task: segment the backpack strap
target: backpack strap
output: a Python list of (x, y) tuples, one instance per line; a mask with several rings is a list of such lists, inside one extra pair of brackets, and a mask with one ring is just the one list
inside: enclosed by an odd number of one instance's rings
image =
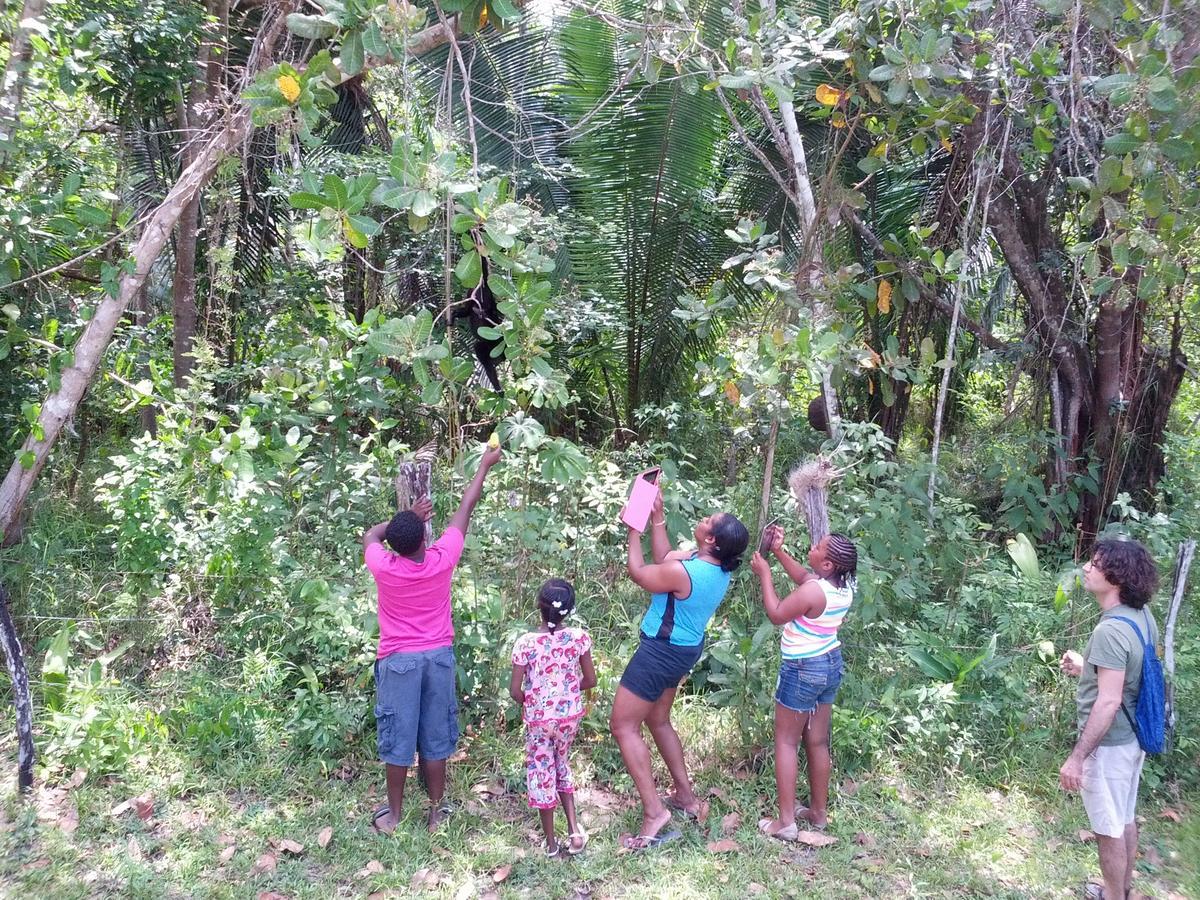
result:
[[(1153, 647), (1143, 638), (1141, 630), (1137, 623), (1132, 619), (1125, 616), (1113, 616), (1112, 619), (1125, 622), (1133, 628), (1136, 635), (1143, 648), (1143, 663), (1147, 652), (1156, 653)], [(1129, 723), (1135, 735), (1139, 735), (1138, 729), (1126, 706), (1122, 699), (1121, 710)]]

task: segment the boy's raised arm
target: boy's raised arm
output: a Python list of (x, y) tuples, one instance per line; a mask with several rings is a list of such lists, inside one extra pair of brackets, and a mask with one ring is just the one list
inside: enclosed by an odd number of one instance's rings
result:
[(493, 448), (489, 447), (482, 455), (479, 468), (465, 492), (458, 508), (451, 520), (448, 527), (457, 529), (465, 536), (475, 507), (482, 495), (483, 485), (489, 470), (502, 457), (502, 451), (499, 447)]

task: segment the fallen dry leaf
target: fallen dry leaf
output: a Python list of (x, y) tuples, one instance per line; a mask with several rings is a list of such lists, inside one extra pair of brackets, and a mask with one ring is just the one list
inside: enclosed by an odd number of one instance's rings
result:
[(499, 900), (500, 895), (496, 890), (488, 888), (479, 895), (479, 900)]
[(1080, 829), (1077, 833), (1078, 840), (1082, 842), (1093, 842), (1096, 838), (1095, 833), (1086, 829)]
[(766, 887), (756, 882), (753, 882), (748, 885), (748, 891), (752, 894), (758, 895), (766, 892)]
[(256, 900), (290, 900), (289, 896), (273, 891), (261, 891), (256, 895)]
[(1182, 814), (1177, 810), (1169, 807), (1163, 809), (1159, 814), (1161, 818), (1168, 819), (1176, 823), (1181, 823), (1182, 819)]
[(80, 787), (86, 779), (88, 774), (88, 770), (82, 767), (77, 767), (72, 776), (67, 783), (68, 787), (74, 789)]
[(738, 843), (731, 839), (727, 838), (722, 840), (707, 843), (707, 850), (712, 853), (737, 852), (741, 849)]
[(130, 802), (137, 816), (146, 822), (153, 815), (154, 809), (154, 801), (151, 794), (146, 793), (134, 798)]
[(496, 869), (492, 874), (492, 881), (496, 884), (500, 884), (508, 878), (511, 872), (512, 868), (511, 864), (505, 864)]
[(440, 879), (437, 873), (428, 868), (423, 868), (416, 871), (413, 875), (410, 881), (410, 888), (415, 890), (422, 887), (429, 888), (436, 887), (439, 883)]
[(23, 864), (21, 869), (24, 871), (29, 871), (44, 868), (50, 865), (50, 859), (45, 857)]
[(219, 861), (223, 864), (229, 862), (235, 854), (237, 850), (236, 845), (229, 845), (219, 853)]
[(132, 805), (131, 801), (127, 800), (113, 807), (110, 811), (110, 816), (115, 818), (120, 816), (130, 809)]
[(816, 847), (828, 846), (837, 842), (837, 838), (821, 832), (806, 830), (802, 830), (797, 833), (797, 842)]
[(279, 849), (284, 852), (296, 855), (301, 855), (304, 851), (304, 845), (290, 839), (284, 839), (279, 842)]
[(380, 874), (384, 872), (384, 868), (381, 862), (377, 860), (371, 860), (366, 864), (364, 868), (357, 873), (357, 877), (366, 877), (375, 874)]
[(275, 871), (277, 867), (277, 857), (271, 853), (263, 853), (257, 859), (251, 870), (251, 875), (256, 875)]
[(721, 822), (722, 833), (726, 835), (732, 834), (740, 827), (741, 821), (740, 815), (736, 812), (731, 812), (722, 817)]
[(331, 841), (333, 834), (333, 830), (331, 826), (327, 826), (319, 832), (317, 839), (318, 846), (323, 849), (327, 847)]
[(864, 855), (855, 859), (857, 865), (869, 868), (882, 868), (885, 864), (885, 860), (877, 856)]
[(859, 845), (868, 848), (873, 848), (877, 845), (877, 841), (870, 834), (860, 831), (854, 835), (853, 842)]
[(236, 844), (236, 838), (233, 834), (223, 833), (218, 836), (218, 845), (225, 846)]
[(840, 793), (847, 797), (852, 797), (859, 791), (862, 786), (862, 782), (857, 782), (848, 778), (841, 784)]
[(64, 833), (69, 835), (75, 832), (79, 824), (79, 816), (77, 808), (72, 804), (67, 804), (63, 809), (57, 821), (57, 825)]

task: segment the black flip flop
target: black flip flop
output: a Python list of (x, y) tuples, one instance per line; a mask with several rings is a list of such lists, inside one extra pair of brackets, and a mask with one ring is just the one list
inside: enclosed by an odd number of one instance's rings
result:
[(679, 830), (661, 831), (653, 836), (645, 836), (639, 835), (630, 837), (627, 842), (623, 842), (623, 849), (632, 852), (640, 852), (659, 847), (680, 839), (683, 835)]
[(381, 834), (386, 834), (379, 828), (378, 823), (379, 819), (390, 812), (390, 804), (384, 804), (377, 809), (376, 809), (372, 817), (371, 824), (372, 829)]

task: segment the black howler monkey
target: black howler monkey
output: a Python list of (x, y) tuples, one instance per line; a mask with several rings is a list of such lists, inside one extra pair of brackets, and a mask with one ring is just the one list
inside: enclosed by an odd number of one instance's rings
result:
[(496, 299), (488, 283), (490, 265), (478, 233), (472, 229), (472, 236), (481, 262), (481, 278), (479, 284), (473, 288), (464, 301), (456, 305), (454, 318), (467, 318), (474, 338), (473, 349), (478, 363), (494, 390), (498, 392), (502, 391), (498, 376), (497, 363), (503, 356), (493, 356), (493, 351), (504, 343), (499, 339), (488, 338), (479, 334), (479, 329), (485, 327), (497, 328), (505, 319), (497, 306)]

